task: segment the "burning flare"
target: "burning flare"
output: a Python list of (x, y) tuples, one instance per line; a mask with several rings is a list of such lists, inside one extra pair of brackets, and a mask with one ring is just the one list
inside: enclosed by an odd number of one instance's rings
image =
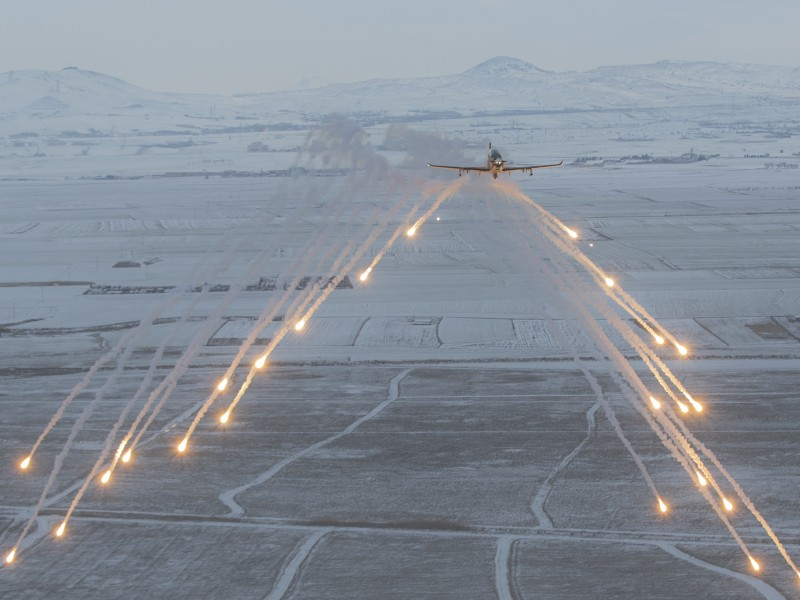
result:
[(372, 267), (368, 267), (359, 277), (360, 281), (366, 281), (368, 277), (372, 270)]
[(677, 345), (676, 343), (676, 347), (680, 355), (685, 356), (689, 353), (688, 352), (687, 348), (682, 345), (678, 343)]
[(132, 450), (130, 449), (125, 452), (125, 453), (122, 457), (122, 462), (126, 463), (130, 462), (132, 455)]
[(705, 477), (699, 472), (697, 472), (697, 476), (699, 484), (704, 487), (706, 486), (708, 482), (707, 481)]
[(294, 327), (296, 331), (300, 331), (304, 328), (305, 324), (305, 320), (302, 319), (296, 323)]
[(578, 234), (575, 231), (568, 227), (565, 228), (565, 229), (567, 233), (572, 239), (576, 239), (578, 238)]
[(188, 443), (188, 439), (184, 438), (180, 443), (178, 446), (178, 451), (182, 453), (185, 452)]
[(106, 484), (110, 479), (111, 475), (111, 471), (110, 470), (106, 470), (102, 476), (101, 478), (101, 482), (102, 484)]
[(665, 502), (660, 498), (658, 500), (660, 511), (665, 514), (668, 510), (668, 508)]
[(683, 414), (688, 413), (689, 411), (688, 407), (683, 403), (682, 402), (678, 402), (679, 409), (680, 409)]
[(408, 237), (412, 237), (415, 235), (416, 231), (416, 226), (417, 225), (413, 226), (407, 230), (407, 235)]
[(266, 360), (267, 356), (262, 356), (256, 361), (255, 366), (258, 370), (264, 367)]
[(655, 397), (651, 396), (650, 401), (654, 409), (658, 410), (661, 408), (661, 404)]
[(758, 562), (751, 556), (749, 556), (749, 559), (752, 566), (755, 571), (759, 571), (760, 570), (760, 566)]
[(726, 510), (728, 511), (732, 511), (734, 507), (733, 506), (733, 505), (727, 498), (723, 496), (722, 498), (723, 504)]
[(659, 345), (663, 345), (665, 342), (665, 338), (658, 334), (654, 334), (654, 338), (656, 342)]
[(220, 418), (220, 422), (224, 424), (225, 423), (227, 423), (230, 417), (230, 411), (227, 411), (221, 415)]
[(615, 283), (613, 279), (609, 277), (605, 277), (605, 281), (606, 285), (610, 288), (614, 287)]
[(223, 391), (227, 388), (228, 382), (228, 377), (224, 378), (219, 382), (217, 386), (217, 390), (221, 392)]
[(27, 456), (20, 464), (20, 468), (25, 471), (29, 466), (31, 462), (31, 456)]
[(59, 526), (56, 531), (55, 533), (56, 537), (62, 537), (65, 531), (66, 525), (66, 521), (63, 521)]
[(16, 548), (14, 548), (5, 556), (5, 561), (7, 564), (11, 564), (15, 559), (16, 553)]

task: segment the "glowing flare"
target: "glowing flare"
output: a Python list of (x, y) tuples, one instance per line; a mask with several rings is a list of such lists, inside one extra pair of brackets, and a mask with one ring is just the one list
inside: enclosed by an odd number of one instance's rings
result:
[(227, 411), (221, 415), (220, 418), (220, 422), (224, 424), (225, 423), (227, 423), (230, 417), (230, 413), (231, 412)]
[(127, 463), (131, 460), (132, 454), (132, 450), (130, 449), (125, 452), (125, 453), (122, 457), (122, 462)]
[(605, 277), (605, 282), (608, 287), (614, 287), (615, 283), (613, 279), (609, 277)]
[(65, 531), (66, 523), (66, 521), (63, 521), (57, 529), (55, 533), (56, 537), (62, 537)]
[(110, 470), (106, 470), (102, 476), (101, 479), (101, 484), (105, 484), (110, 480), (111, 472)]
[(20, 464), (20, 469), (25, 470), (29, 467), (31, 460), (31, 456), (27, 456)]
[(185, 451), (188, 443), (188, 441), (185, 437), (180, 443), (178, 446), (178, 451), (182, 453)]
[(366, 281), (371, 271), (371, 268), (367, 268), (364, 272), (363, 271), (359, 277), (360, 281)]
[(676, 347), (678, 351), (682, 356), (687, 356), (688, 352), (687, 348), (680, 344), (676, 344)]
[(662, 345), (665, 343), (665, 339), (661, 335), (655, 334), (654, 333), (654, 338), (656, 342), (658, 345)]
[(697, 472), (697, 476), (699, 484), (704, 487), (706, 486), (708, 482), (707, 481), (705, 477), (699, 472)]
[(123, 440), (120, 444), (116, 453), (116, 457), (118, 460), (120, 456), (121, 456), (126, 444), (126, 440)]
[(258, 370), (264, 367), (266, 360), (266, 356), (262, 356), (256, 361), (255, 366)]
[(296, 323), (294, 327), (296, 331), (300, 331), (304, 328), (305, 324), (305, 320), (302, 320), (302, 319)]
[(5, 561), (7, 564), (11, 564), (14, 560), (16, 555), (16, 548), (13, 548), (6, 556)]
[(440, 217), (437, 216), (436, 219), (436, 221), (440, 221)]
[(660, 511), (665, 514), (668, 510), (668, 508), (666, 504), (663, 500), (659, 498), (658, 500)]
[(727, 498), (723, 496), (722, 498), (724, 507), (728, 511), (732, 511), (733, 509), (733, 505)]
[(693, 399), (689, 399), (689, 400), (696, 412), (702, 412), (703, 410), (703, 406), (699, 403)]
[(654, 409), (658, 410), (661, 408), (661, 404), (656, 398), (651, 396), (650, 401)]
[(749, 556), (749, 559), (752, 566), (755, 571), (759, 571), (760, 570), (760, 566), (758, 562), (751, 556)]
[(228, 378), (226, 377), (221, 380), (217, 386), (217, 390), (221, 392), (223, 391), (227, 388), (228, 382)]
[(578, 233), (573, 230), (569, 228), (566, 228), (566, 231), (569, 236), (573, 239), (577, 239), (578, 237)]
[(680, 409), (683, 414), (688, 413), (689, 411), (688, 407), (683, 403), (682, 402), (678, 402), (679, 409)]
[(413, 226), (407, 230), (407, 235), (408, 237), (412, 237), (415, 235), (416, 231), (416, 226), (417, 225)]

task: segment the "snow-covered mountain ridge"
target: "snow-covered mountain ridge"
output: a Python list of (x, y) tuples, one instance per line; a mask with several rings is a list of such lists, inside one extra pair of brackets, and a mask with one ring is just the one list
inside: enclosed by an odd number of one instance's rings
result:
[(509, 57), (494, 57), (461, 73), (434, 77), (395, 79), (374, 79), (355, 83), (326, 85), (318, 88), (269, 93), (255, 93), (230, 96), (187, 94), (149, 91), (108, 75), (71, 67), (58, 71), (16, 71), (0, 74), (0, 134), (53, 128), (88, 127), (134, 130), (149, 120), (148, 127), (190, 119), (229, 121), (263, 120), (284, 113), (321, 115), (336, 112), (351, 114), (413, 115), (422, 112), (457, 112), (466, 116), (497, 112), (551, 110), (591, 110), (607, 108), (663, 108), (737, 103), (800, 102), (800, 68), (762, 65), (664, 61), (652, 64), (611, 66), (580, 72), (549, 72), (522, 60)]

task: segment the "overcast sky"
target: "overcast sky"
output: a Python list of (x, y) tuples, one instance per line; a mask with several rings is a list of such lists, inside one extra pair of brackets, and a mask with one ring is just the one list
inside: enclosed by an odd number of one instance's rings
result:
[(225, 0), (9, 0), (0, 15), (0, 72), (28, 69), (58, 70), (69, 65), (102, 72), (151, 90), (232, 94), (237, 92), (276, 91), (294, 87), (301, 79), (317, 77), (341, 83), (376, 78), (417, 77), (458, 73), (496, 55), (512, 56), (552, 71), (586, 70), (605, 65), (648, 63), (663, 60), (703, 60), (800, 66), (800, 0), (669, 0), (650, 2), (639, 0), (407, 0)]

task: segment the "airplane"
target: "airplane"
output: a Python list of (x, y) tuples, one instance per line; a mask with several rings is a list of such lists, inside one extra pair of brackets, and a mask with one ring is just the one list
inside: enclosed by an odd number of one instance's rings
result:
[(558, 167), (563, 164), (563, 161), (554, 164), (505, 167), (506, 162), (502, 157), (499, 151), (493, 148), (490, 141), (486, 167), (467, 167), (443, 165), (439, 165), (428, 163), (428, 167), (457, 170), (460, 177), (463, 173), (473, 171), (491, 173), (495, 180), (501, 172), (506, 172), (517, 171), (528, 172), (531, 176), (534, 169)]

